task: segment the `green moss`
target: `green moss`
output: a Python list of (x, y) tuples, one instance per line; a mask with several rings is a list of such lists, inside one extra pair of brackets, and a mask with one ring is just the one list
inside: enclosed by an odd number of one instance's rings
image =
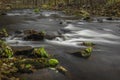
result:
[(3, 34), (4, 32), (5, 37), (8, 37), (9, 36), (6, 29), (4, 27), (2, 30)]
[(52, 67), (56, 67), (59, 63), (60, 62), (56, 59), (50, 59), (48, 62), (49, 66)]
[(40, 11), (40, 9), (39, 8), (35, 8), (34, 11), (35, 13), (39, 13)]
[(85, 50), (81, 51), (81, 56), (85, 58), (91, 56), (91, 54), (93, 50), (93, 48), (91, 47), (87, 48)]
[(4, 27), (0, 32), (0, 37), (8, 37), (9, 36), (6, 29)]
[(33, 54), (38, 57), (47, 58), (49, 57), (49, 55), (43, 47), (41, 48), (36, 49), (38, 48), (36, 48), (34, 49)]
[(17, 73), (21, 74), (26, 73), (31, 73), (37, 70), (37, 69), (41, 69), (49, 67), (54, 68), (59, 64), (59, 61), (56, 59), (49, 59), (52, 57), (49, 57), (49, 55), (43, 47), (41, 48), (35, 48), (33, 52), (34, 55), (32, 55), (32, 59), (30, 56), (22, 56), (24, 55), (20, 56), (22, 55), (14, 56), (13, 58), (13, 52), (10, 46), (4, 42), (5, 41), (0, 40), (0, 58), (1, 56), (0, 63), (0, 70), (1, 70), (0, 74), (4, 77), (2, 78), (1, 77), (0, 75), (0, 79), (2, 79), (6, 78), (9, 80), (10, 78), (11, 80), (15, 78), (16, 79), (17, 79), (15, 74)]
[(10, 46), (4, 42), (5, 41), (0, 40), (0, 56), (3, 57), (11, 58), (13, 56), (13, 52)]
[(45, 34), (47, 33), (43, 30), (38, 33), (44, 36), (47, 35)]
[(33, 66), (30, 64), (26, 64), (25, 67), (27, 68), (31, 68)]

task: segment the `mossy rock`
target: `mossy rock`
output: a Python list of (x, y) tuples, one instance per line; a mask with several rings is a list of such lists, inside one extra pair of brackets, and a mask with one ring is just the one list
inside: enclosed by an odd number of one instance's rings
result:
[(40, 11), (40, 9), (39, 8), (35, 8), (34, 11), (35, 13), (39, 13)]
[(27, 58), (29, 59), (25, 58), (27, 59), (20, 59), (15, 62), (15, 66), (18, 68), (18, 72), (23, 73), (30, 73), (36, 71), (38, 69), (42, 69), (50, 66), (48, 64), (48, 59), (44, 58), (32, 58), (34, 59)]
[(91, 47), (87, 48), (85, 50), (81, 51), (81, 55), (83, 58), (87, 58), (90, 57), (93, 50), (93, 48)]
[(60, 62), (56, 59), (52, 59), (48, 60), (48, 63), (50, 67), (56, 67), (59, 63)]
[(9, 36), (6, 29), (4, 27), (0, 32), (0, 37), (8, 37)]
[(34, 48), (33, 53), (35, 56), (42, 58), (48, 58), (49, 56), (49, 55), (46, 50), (42, 47), (40, 48)]
[(44, 40), (44, 39), (46, 35), (45, 31), (41, 31), (39, 32), (32, 30), (26, 30), (27, 31), (24, 31), (25, 36), (26, 35), (24, 38), (24, 40), (28, 40), (37, 41)]
[(14, 66), (14, 64), (10, 59), (6, 59), (2, 60), (1, 58), (0, 62), (0, 66), (1, 74), (6, 75), (13, 74), (11, 73), (15, 73), (19, 70)]
[(94, 46), (95, 44), (91, 42), (83, 42), (82, 45), (87, 46)]
[(0, 57), (5, 57), (9, 58), (13, 57), (13, 51), (9, 45), (4, 42), (5, 41), (0, 40)]
[(89, 48), (83, 49), (83, 50), (72, 53), (71, 54), (77, 57), (88, 58), (90, 57), (93, 50), (93, 48), (91, 47), (87, 47)]

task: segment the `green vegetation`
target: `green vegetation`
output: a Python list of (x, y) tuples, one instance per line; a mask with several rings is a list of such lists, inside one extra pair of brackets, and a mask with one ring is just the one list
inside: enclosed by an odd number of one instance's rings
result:
[(0, 57), (4, 57), (11, 58), (13, 56), (13, 52), (10, 46), (4, 42), (5, 41), (0, 40)]
[(51, 57), (43, 47), (39, 48), (33, 48), (35, 49), (31, 52), (32, 54), (32, 55), (30, 54), (22, 56), (23, 55), (18, 55), (12, 51), (11, 47), (7, 44), (4, 41), (0, 40), (0, 59), (1, 57), (0, 62), (0, 79), (5, 80), (11, 80), (9, 79), (14, 80), (12, 79), (17, 80), (17, 79), (19, 80), (19, 78), (17, 78), (16, 74), (29, 73), (31, 73), (37, 70), (37, 69), (48, 68), (46, 67), (51, 67), (55, 68), (59, 63), (60, 62), (56, 59), (53, 59), (53, 57)]
[(47, 10), (51, 8), (51, 6), (49, 5), (43, 4), (41, 7), (41, 9), (46, 9)]
[(52, 59), (48, 60), (48, 63), (50, 67), (56, 67), (59, 63), (60, 62), (56, 59)]
[(2, 31), (6, 38), (7, 37), (9, 36), (6, 29), (4, 28), (3, 27)]
[(90, 57), (93, 50), (93, 48), (91, 47), (87, 48), (85, 50), (81, 51), (81, 56), (85, 58), (86, 58)]
[[(120, 11), (119, 7), (120, 3), (120, 0), (88, 0), (90, 1), (86, 0), (31, 0), (29, 1), (25, 0), (21, 1), (23, 0), (19, 1), (15, 0), (14, 2), (11, 0), (0, 0), (1, 5), (0, 6), (1, 14), (2, 12), (4, 13), (8, 10), (12, 9), (13, 7), (13, 9), (16, 8), (14, 9), (19, 8), (17, 9), (22, 8), (35, 8), (34, 11), (35, 13), (39, 13), (40, 11), (39, 9), (55, 10), (59, 10), (67, 12), (67, 13), (77, 15), (75, 16), (79, 16), (80, 15), (81, 17), (80, 13), (78, 12), (84, 10), (87, 12), (91, 15), (110, 16), (118, 16), (119, 18), (119, 14), (118, 14)], [(87, 16), (83, 14), (82, 16), (84, 16), (86, 17)], [(69, 13), (69, 10), (71, 10), (71, 12)], [(113, 14), (114, 13), (116, 14)]]
[(9, 36), (6, 29), (4, 27), (0, 32), (0, 37), (8, 37)]
[(115, 1), (111, 0), (108, 0), (106, 5), (113, 5), (115, 3), (120, 2), (120, 0), (113, 0)]
[(35, 8), (34, 11), (35, 13), (39, 13), (40, 11), (40, 9), (39, 8)]
[(48, 58), (49, 56), (49, 55), (45, 50), (43, 47), (41, 48), (36, 49), (38, 48), (36, 48), (34, 49), (33, 54), (38, 57), (44, 58)]
[(94, 46), (95, 44), (91, 42), (83, 42), (82, 45), (87, 46)]

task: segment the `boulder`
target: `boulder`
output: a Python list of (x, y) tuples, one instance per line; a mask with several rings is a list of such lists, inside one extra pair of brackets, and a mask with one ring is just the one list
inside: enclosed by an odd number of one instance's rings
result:
[(107, 20), (113, 20), (113, 18), (112, 17), (108, 17), (108, 18), (105, 19)]
[(1, 15), (7, 15), (7, 13), (3, 13), (5, 12), (1, 13), (0, 14)]
[(28, 56), (32, 54), (33, 48), (30, 46), (11, 46), (12, 50), (14, 51), (15, 55), (27, 55)]
[(24, 32), (22, 31), (19, 30), (15, 31), (15, 34), (22, 34)]
[(97, 21), (97, 22), (102, 23), (103, 23), (103, 19), (98, 18)]
[(79, 57), (85, 58), (89, 58), (90, 57), (93, 50), (93, 48), (92, 47), (88, 47), (88, 48), (82, 50), (72, 53), (72, 55)]
[(44, 40), (44, 36), (45, 38), (44, 34), (40, 33), (38, 34), (34, 34), (26, 35), (28, 36), (24, 37), (24, 40), (28, 40), (35, 41)]
[(22, 39), (26, 40), (35, 41), (44, 40), (45, 36), (45, 32), (41, 31), (42, 32), (38, 32), (34, 30), (26, 30), (25, 32), (24, 30), (25, 37)]
[(26, 35), (35, 34), (39, 33), (35, 30), (31, 30), (33, 29), (29, 30), (25, 30), (22, 32)]
[(13, 57), (14, 53), (13, 55), (13, 50), (12, 49), (8, 44), (1, 40), (0, 41), (0, 57), (10, 58)]

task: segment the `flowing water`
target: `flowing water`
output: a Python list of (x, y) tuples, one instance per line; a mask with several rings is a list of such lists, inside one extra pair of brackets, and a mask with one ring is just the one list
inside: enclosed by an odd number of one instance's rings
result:
[[(94, 20), (90, 22), (87, 22), (83, 20), (77, 18), (73, 16), (68, 16), (63, 13), (64, 12), (56, 11), (41, 11), (41, 12), (37, 14), (32, 11), (33, 10), (27, 9), (25, 10), (15, 10), (7, 13), (7, 15), (1, 16), (0, 17), (0, 29), (4, 28), (3, 27), (7, 28), (8, 32), (12, 35), (10, 37), (6, 39), (7, 43), (8, 43), (12, 46), (24, 46), (41, 47), (45, 47), (49, 53), (55, 56), (60, 62), (60, 64), (64, 66), (69, 71), (67, 75), (64, 75), (60, 73), (57, 73), (48, 69), (39, 70), (36, 72), (32, 74), (25, 74), (21, 75), (21, 77), (25, 77), (29, 80), (120, 80), (120, 75), (119, 77), (120, 71), (120, 20), (106, 20), (105, 17), (100, 17), (94, 18)], [(24, 41), (19, 37), (15, 37), (15, 35), (14, 31), (22, 30), (26, 30), (29, 29), (33, 29), (39, 31), (45, 31), (49, 34), (54, 35), (60, 35), (63, 37), (56, 37), (55, 39), (51, 40), (45, 39), (47, 40), (41, 41)], [(85, 46), (81, 46), (82, 41), (89, 41), (95, 43), (96, 45), (93, 52), (91, 57), (89, 59), (85, 59), (71, 55), (68, 53), (73, 52), (79, 50), (82, 48), (85, 48)], [(101, 19), (103, 21), (102, 23), (97, 20), (97, 19)]]

